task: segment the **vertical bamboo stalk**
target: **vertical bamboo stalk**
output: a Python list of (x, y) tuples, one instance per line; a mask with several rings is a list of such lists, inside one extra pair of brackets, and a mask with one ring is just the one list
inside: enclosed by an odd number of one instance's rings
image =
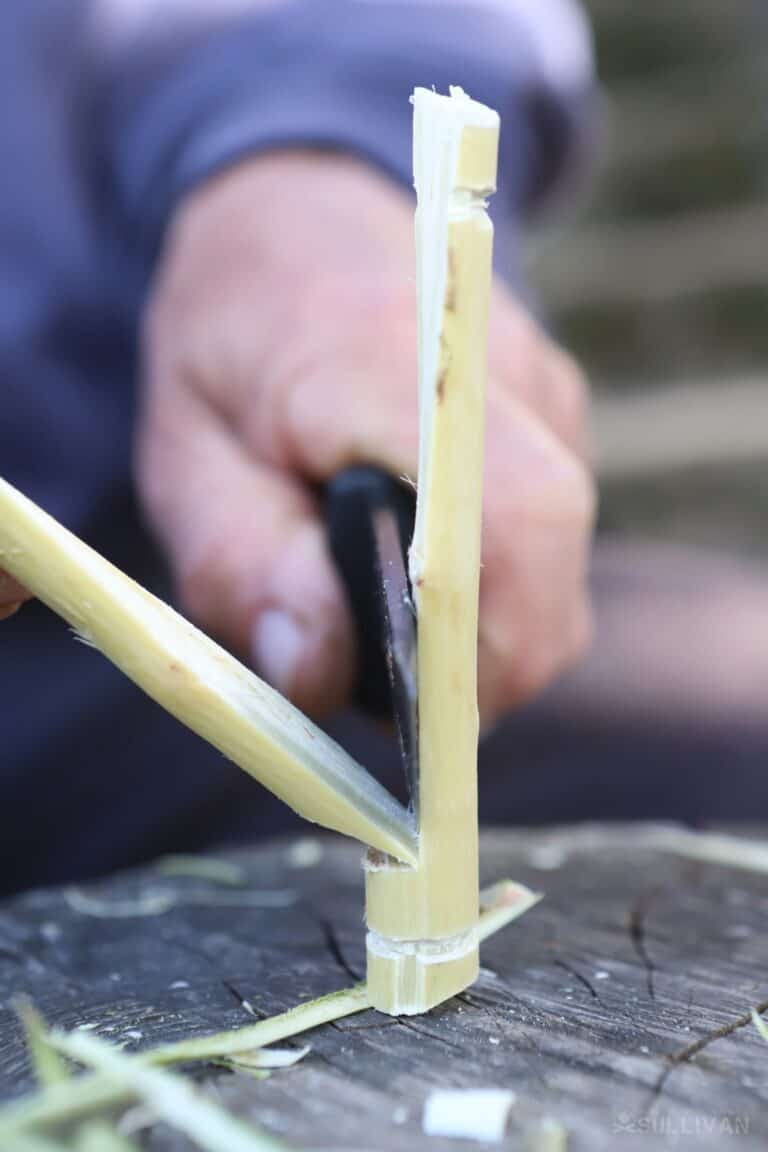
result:
[(394, 1014), (423, 1012), (473, 982), (478, 970), (477, 927), (479, 908), (477, 804), (477, 637), (485, 387), (493, 230), (485, 209), (485, 199), (495, 188), (499, 116), (454, 88), (448, 98), (419, 88), (415, 92), (414, 167), (417, 196), (416, 226), (419, 352), (420, 459), (416, 529), (409, 559), (418, 623), (419, 746), (419, 859), (415, 868), (406, 867), (381, 854), (370, 852), (367, 862), (367, 948), (369, 997), (377, 1008)]

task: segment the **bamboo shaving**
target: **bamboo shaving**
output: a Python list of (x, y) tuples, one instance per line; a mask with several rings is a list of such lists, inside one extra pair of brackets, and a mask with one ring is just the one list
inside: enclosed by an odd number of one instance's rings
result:
[(224, 1057), (238, 1056), (286, 1039), (320, 1025), (363, 1011), (370, 1006), (364, 984), (302, 1004), (284, 1013), (233, 1031), (181, 1041), (158, 1047), (143, 1054), (143, 1058), (154, 1065), (165, 1065)]
[(762, 841), (728, 834), (693, 830), (679, 825), (667, 824), (653, 824), (618, 828), (614, 830), (591, 826), (574, 829), (553, 830), (544, 840), (538, 839), (528, 858), (528, 865), (546, 870), (564, 865), (573, 853), (613, 850), (632, 851), (661, 851), (686, 859), (695, 859), (723, 866), (761, 873), (768, 873), (768, 844)]
[(478, 935), (481, 942), (502, 929), (536, 905), (543, 898), (543, 894), (534, 892), (523, 885), (510, 880), (502, 880), (480, 892), (480, 916), (478, 928)]
[(768, 873), (768, 845), (762, 842), (723, 834), (698, 832), (670, 827), (657, 829), (651, 840), (650, 846), (689, 858), (755, 872)]
[(76, 1152), (141, 1152), (138, 1146), (115, 1129), (109, 1126), (106, 1121), (95, 1121), (82, 1125), (78, 1133), (77, 1142), (75, 1146)]
[(52, 1084), (67, 1080), (70, 1074), (66, 1063), (60, 1054), (52, 1048), (48, 1041), (48, 1031), (46, 1023), (31, 1002), (25, 998), (16, 1002), (15, 1009), (23, 1028), (30, 1061), (36, 1078), (41, 1085)]
[[(51, 1045), (47, 1026), (42, 1017), (28, 1000), (20, 1000), (15, 1007), (24, 1030), (30, 1059), (37, 1081), (42, 1085), (59, 1084), (70, 1079), (72, 1074), (69, 1066), (59, 1052)], [(100, 1119), (92, 1119), (83, 1123), (77, 1131), (74, 1147), (77, 1152), (141, 1152), (135, 1144), (105, 1121)]]
[(237, 908), (286, 908), (296, 903), (297, 896), (294, 890), (232, 892), (197, 889), (178, 890), (158, 888), (148, 888), (133, 899), (114, 899), (97, 897), (74, 886), (64, 890), (64, 898), (71, 909), (79, 914), (101, 919), (123, 919), (160, 916), (179, 906), (230, 907)]
[(311, 1050), (310, 1044), (297, 1049), (283, 1049), (273, 1048), (256, 1050), (239, 1054), (236, 1058), (238, 1064), (246, 1067), (273, 1070), (293, 1067), (302, 1060)]
[(249, 1077), (254, 1080), (261, 1081), (269, 1079), (273, 1074), (270, 1070), (254, 1068), (240, 1061), (239, 1058), (223, 1058), (210, 1062), (215, 1066), (225, 1069), (230, 1072), (238, 1073)]
[(768, 1025), (763, 1018), (759, 1015), (754, 1007), (751, 1011), (752, 1020), (760, 1036), (768, 1043)]
[(568, 1138), (568, 1130), (558, 1121), (551, 1118), (544, 1118), (532, 1132), (526, 1144), (527, 1152), (567, 1152)]
[(425, 1104), (422, 1127), (426, 1135), (442, 1136), (488, 1143), (500, 1143), (504, 1137), (509, 1114), (516, 1100), (513, 1091), (497, 1089), (480, 1089), (478, 1090), (436, 1090), (428, 1097)]
[(67, 1034), (53, 1033), (52, 1042), (64, 1054), (104, 1074), (106, 1078), (149, 1106), (159, 1118), (186, 1135), (207, 1152), (284, 1152), (287, 1146), (264, 1131), (260, 1131), (229, 1113), (211, 1099), (200, 1094), (189, 1082), (169, 1071), (150, 1067), (122, 1053), (114, 1047), (92, 1035), (76, 1032)]
[(236, 887), (245, 885), (247, 878), (243, 868), (229, 860), (185, 854), (172, 854), (159, 859), (156, 864), (157, 871), (168, 876), (191, 877), (208, 880), (215, 883)]
[(268, 1079), (274, 1071), (293, 1067), (298, 1063), (312, 1050), (310, 1044), (297, 1049), (258, 1049), (233, 1056), (220, 1058), (216, 1063), (232, 1071), (244, 1073), (255, 1079)]
[(33, 1134), (25, 1134), (18, 1137), (12, 1152), (71, 1152), (66, 1144)]
[[(175, 1042), (129, 1056), (117, 1050), (122, 1065), (152, 1071), (169, 1065), (199, 1061), (232, 1061), (251, 1066), (251, 1072), (268, 1074), (270, 1065), (259, 1063), (261, 1058), (285, 1067), (305, 1057), (307, 1048), (291, 1051), (288, 1057), (275, 1048), (259, 1057), (257, 1051), (316, 1027), (370, 1008), (366, 985), (358, 985), (300, 1005), (284, 1013), (237, 1030)], [(0, 1113), (0, 1147), (22, 1152), (29, 1126), (42, 1127), (76, 1122), (110, 1107), (145, 1098), (125, 1077), (105, 1075), (103, 1071), (54, 1083), (61, 1065), (48, 1064), (41, 1057), (42, 1045), (50, 1046), (43, 1020), (28, 1006), (25, 1019), (27, 1034), (36, 1047), (39, 1066), (48, 1068), (45, 1087), (31, 1096), (6, 1106)], [(479, 925), (480, 939), (487, 939), (538, 902), (542, 896), (512, 881), (503, 880), (482, 892)], [(57, 1034), (57, 1050), (74, 1056), (70, 1041), (92, 1041), (112, 1054), (111, 1046), (81, 1030), (68, 1035)], [(105, 1142), (99, 1152), (113, 1152)], [(79, 1047), (84, 1062), (91, 1063)], [(27, 1152), (42, 1152), (30, 1146)], [(122, 1144), (120, 1152), (131, 1146)]]
[(305, 869), (317, 866), (322, 858), (324, 849), (321, 841), (307, 837), (302, 837), (292, 843), (288, 849), (287, 858), (290, 867), (296, 869)]
[[(185, 1040), (155, 1048), (130, 1058), (144, 1065), (159, 1066), (198, 1061), (212, 1062), (284, 1040), (323, 1024), (364, 1010), (369, 1007), (365, 986), (357, 986), (300, 1005), (286, 1012), (235, 1031)], [(129, 1102), (134, 1096), (127, 1088), (98, 1073), (49, 1086), (31, 1096), (8, 1105), (0, 1113), (0, 1148), (15, 1147), (11, 1142), (30, 1125), (40, 1126), (69, 1123), (109, 1107)]]

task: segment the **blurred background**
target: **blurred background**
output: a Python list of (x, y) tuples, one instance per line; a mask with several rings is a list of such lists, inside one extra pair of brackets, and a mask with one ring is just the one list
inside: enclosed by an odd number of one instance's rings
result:
[(768, 806), (768, 390), (768, 13), (761, 0), (585, 0), (593, 25), (602, 95), (594, 172), (579, 196), (529, 237), (526, 253), (527, 272), (554, 331), (581, 362), (593, 388), (593, 438), (601, 504), (594, 562), (595, 641), (590, 656), (537, 702), (487, 735), (481, 746), (480, 819), (489, 824), (608, 819), (671, 819), (699, 823), (765, 819)]
[(491, 734), (481, 751), (481, 816), (486, 821), (663, 818), (697, 821), (764, 819), (768, 806), (768, 388), (768, 11), (762, 0), (585, 0), (593, 25), (601, 90), (601, 124), (593, 178), (577, 203), (529, 239), (527, 269), (556, 332), (579, 359), (592, 383), (594, 448), (600, 495), (599, 531), (593, 573), (597, 628), (592, 654), (538, 703)]
[(768, 341), (768, 12), (762, 0), (585, 0), (594, 31), (603, 96), (601, 136), (594, 179), (577, 212), (534, 238), (528, 254), (530, 273), (561, 336), (586, 368), (595, 388), (594, 436), (601, 487), (601, 522), (612, 531), (648, 533), (673, 540), (759, 552), (768, 550), (768, 390), (765, 386)]

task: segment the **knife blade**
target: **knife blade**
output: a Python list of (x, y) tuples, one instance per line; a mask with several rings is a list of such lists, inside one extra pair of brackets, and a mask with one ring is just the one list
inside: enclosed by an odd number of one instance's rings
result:
[(345, 586), (357, 629), (358, 671), (355, 702), (371, 715), (395, 719), (409, 802), (415, 810), (418, 802), (418, 751), (417, 630), (406, 559), (415, 519), (415, 493), (383, 471), (369, 466), (346, 469), (331, 480), (325, 492), (326, 518), (332, 555)]

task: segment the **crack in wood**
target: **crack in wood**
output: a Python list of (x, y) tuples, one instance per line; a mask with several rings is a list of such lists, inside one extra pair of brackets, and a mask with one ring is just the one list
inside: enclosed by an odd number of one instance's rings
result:
[[(457, 994), (455, 999), (461, 1001), (471, 1008), (488, 1015), (498, 1024), (502, 1027), (506, 1038), (506, 1031), (510, 1026), (511, 1020), (504, 1016), (499, 1006), (489, 1003), (475, 1002), (467, 992)], [(518, 1025), (515, 1029), (515, 1038), (524, 1040), (528, 1048), (538, 1059), (539, 1063), (544, 1063), (545, 1055), (530, 1033)], [(543, 1088), (548, 1089), (549, 1085), (546, 1076), (533, 1060), (529, 1066), (531, 1071)]]
[(394, 1026), (398, 1024), (397, 1018), (389, 1017), (385, 1017), (379, 1020), (366, 1024), (358, 1024), (333, 1021), (330, 1022), (333, 1027), (340, 1032), (347, 1034), (360, 1032), (375, 1031)]
[(10, 946), (0, 945), (0, 959), (7, 959), (18, 965), (26, 965), (27, 961), (26, 957), (20, 952), (17, 951)]
[[(642, 1148), (660, 1152), (693, 1116), (749, 1118), (749, 1152), (768, 1148), (763, 1045), (744, 1015), (752, 1002), (768, 998), (762, 941), (764, 883), (745, 871), (734, 894), (732, 874), (707, 863), (701, 876), (649, 850), (640, 858), (615, 845), (610, 829), (580, 858), (580, 868), (552, 872), (547, 915), (534, 917), (514, 947), (492, 946), (494, 973), (484, 968), (475, 985), (438, 1011), (406, 1022), (370, 1011), (332, 1024), (294, 1041), (312, 1044), (312, 1055), (297, 1073), (303, 1088), (297, 1093), (293, 1075), (275, 1076), (259, 1084), (202, 1063), (191, 1068), (194, 1082), (208, 1083), (238, 1115), (275, 1114), (282, 1137), (297, 1147), (340, 1145), (400, 1152), (415, 1141), (425, 1098), (436, 1085), (514, 1087), (521, 1105), (507, 1141), (527, 1138), (528, 1118), (552, 1111), (586, 1148), (613, 1148), (621, 1116), (635, 1118)], [(323, 858), (321, 874), (291, 871), (285, 880), (298, 891), (297, 903), (278, 917), (248, 925), (224, 908), (157, 921), (139, 918), (106, 931), (103, 922), (78, 918), (58, 893), (22, 897), (7, 908), (0, 930), (0, 1077), (7, 1096), (33, 1084), (19, 1029), (7, 1008), (11, 993), (26, 992), (57, 1025), (97, 1024), (105, 1036), (121, 1043), (130, 1029), (145, 1032), (135, 1048), (242, 1027), (245, 996), (266, 1016), (354, 982), (332, 948), (333, 937), (348, 967), (362, 967), (357, 846), (341, 844)], [(484, 870), (490, 875), (505, 875), (528, 859), (528, 842), (494, 832), (483, 847)], [(249, 853), (248, 873), (278, 883), (284, 848)], [(133, 897), (137, 873), (115, 880), (114, 895)], [(646, 991), (647, 968), (636, 949), (637, 938), (654, 970), (656, 1001)], [(159, 1127), (149, 1139), (165, 1152), (176, 1148), (175, 1139)], [(62, 930), (50, 944), (40, 927), (48, 921)], [(409, 1118), (405, 1127), (393, 1119), (395, 1107)], [(730, 1045), (708, 1046), (735, 1030)], [(599, 999), (584, 987), (576, 972), (592, 983)], [(658, 1123), (639, 1128), (654, 1109)], [(599, 968), (609, 969), (610, 981), (595, 978)], [(663, 894), (650, 912), (653, 888)], [(22, 960), (1, 954), (19, 947)], [(720, 1147), (713, 1132), (706, 1147)], [(44, 967), (32, 963), (39, 948)]]
[(652, 905), (661, 893), (662, 888), (656, 887), (640, 894), (630, 909), (627, 930), (635, 951), (645, 970), (648, 993), (650, 999), (655, 1001), (655, 987), (654, 983), (656, 966), (651, 958), (646, 945), (646, 931), (645, 924)]
[(463, 1046), (447, 1039), (426, 1029), (423, 1029), (416, 1026), (412, 1018), (399, 1016), (396, 1021), (404, 1028), (418, 1036), (422, 1039), (426, 1039), (446, 1046), (456, 1051), (463, 1052), (464, 1050)]
[[(752, 1022), (752, 1014), (751, 1010), (732, 1021), (706, 1033), (695, 1041), (668, 1057), (668, 1066), (663, 1069), (654, 1087), (653, 1098), (657, 1099), (662, 1092), (671, 1073), (679, 1066), (689, 1062), (702, 1051), (716, 1041), (734, 1033)], [(753, 1011), (762, 1016), (768, 1009), (768, 999), (756, 1005)]]
[(594, 999), (599, 1000), (598, 994), (595, 988), (589, 980), (578, 970), (567, 962), (560, 959), (554, 959), (553, 964), (568, 973), (581, 984), (584, 986)]
[[(533, 1006), (513, 991), (509, 983), (499, 978), (498, 982), (507, 1000), (512, 1002), (520, 1011), (520, 1020), (513, 1022), (517, 1025), (524, 1024), (543, 1029), (552, 1023), (559, 1022), (562, 1018), (559, 1014), (540, 1005)], [(496, 1002), (486, 998), (480, 990), (472, 989), (472, 999), (467, 998), (465, 1002), (470, 1005), (489, 1012), (494, 1013), (504, 1010), (510, 1011), (509, 1004)]]
[(362, 982), (363, 976), (346, 959), (335, 929), (331, 921), (324, 918), (316, 918), (317, 923), (323, 935), (325, 946), (339, 968), (356, 983)]
[(207, 951), (198, 945), (194, 945), (187, 940), (180, 938), (174, 941), (174, 947), (178, 948), (195, 958), (202, 961), (214, 972), (218, 975), (218, 965), (215, 959), (209, 955)]
[(221, 982), (224, 987), (233, 997), (241, 1008), (250, 1016), (260, 1019), (266, 1019), (268, 1014), (257, 1008), (246, 998), (232, 982), (225, 978), (221, 978)]
[(465, 1004), (469, 1007), (482, 1011), (486, 1010), (486, 1005), (479, 1003), (475, 1003), (466, 992), (456, 994), (454, 998)]

